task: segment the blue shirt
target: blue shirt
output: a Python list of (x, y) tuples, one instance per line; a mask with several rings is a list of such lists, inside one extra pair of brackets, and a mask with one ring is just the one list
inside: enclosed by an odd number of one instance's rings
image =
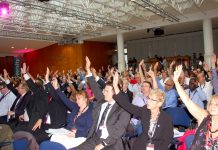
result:
[(166, 91), (165, 87), (161, 86), (163, 85), (161, 84), (159, 79), (156, 79), (158, 84), (158, 86), (164, 93), (165, 91), (165, 101), (162, 107), (164, 109), (170, 107), (177, 107), (178, 101), (178, 94), (175, 88), (173, 88), (168, 91)]
[(66, 97), (66, 95), (59, 90), (56, 91), (62, 101), (71, 111), (67, 119), (67, 129), (71, 130), (72, 128), (76, 128), (77, 130), (75, 137), (86, 137), (88, 136), (88, 132), (92, 125), (92, 117), (93, 103), (90, 103), (88, 107), (89, 107), (88, 110), (87, 110), (76, 119), (75, 118), (77, 115), (79, 111), (79, 105), (78, 107), (77, 103), (73, 102)]
[(206, 100), (207, 100), (207, 98), (205, 92), (204, 93), (200, 87), (199, 87), (197, 88), (193, 91), (191, 93), (190, 89), (187, 89), (185, 90), (186, 92), (189, 96), (192, 101), (200, 107), (204, 109), (204, 106), (203, 101)]

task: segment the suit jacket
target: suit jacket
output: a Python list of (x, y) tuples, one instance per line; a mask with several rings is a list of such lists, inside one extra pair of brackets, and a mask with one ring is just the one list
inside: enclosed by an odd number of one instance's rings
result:
[[(23, 114), (24, 114), (24, 110), (29, 102), (31, 94), (31, 93), (29, 90), (20, 100), (21, 95), (19, 94), (17, 90), (13, 85), (14, 84), (11, 83), (7, 84), (8, 89), (10, 89), (16, 96), (17, 97), (14, 102), (11, 108), (10, 107), (10, 111), (14, 111), (15, 113), (15, 117), (17, 120), (19, 116)], [(19, 101), (17, 104), (18, 99)]]
[(51, 99), (48, 106), (48, 112), (50, 116), (51, 122), (51, 123), (50, 127), (53, 128), (58, 128), (62, 127), (66, 124), (67, 114), (67, 108), (62, 102), (60, 98), (57, 94), (55, 90), (51, 84), (50, 82), (45, 85), (46, 90), (47, 90), (51, 97)]
[(46, 114), (48, 110), (48, 96), (44, 89), (40, 87), (37, 86), (32, 80), (33, 79), (28, 79), (26, 82), (28, 86), (32, 92), (31, 98), (30, 101), (27, 106), (27, 111), (29, 118), (28, 128), (31, 129), (35, 124), (38, 119), (40, 119), (44, 120)]
[[(145, 150), (146, 148), (146, 146), (149, 142), (148, 132), (150, 123), (149, 123), (151, 115), (151, 113), (149, 109), (147, 109), (147, 105), (140, 107), (133, 105), (127, 101), (126, 101), (122, 99), (116, 99), (119, 105), (129, 112), (135, 116), (140, 118), (142, 123), (143, 129), (143, 133), (138, 137), (134, 143), (133, 148), (133, 150)], [(173, 124), (171, 118), (162, 110), (161, 109), (160, 114), (157, 122), (157, 126), (156, 129), (152, 138), (151, 138), (154, 145), (154, 149), (157, 150), (168, 150), (168, 147), (171, 142), (172, 142), (173, 138)]]
[[(106, 139), (101, 139), (98, 141), (97, 141), (96, 145), (100, 144), (102, 141), (108, 145), (103, 149), (118, 150), (122, 150), (124, 149), (121, 138), (122, 136), (125, 132), (130, 119), (130, 114), (123, 109), (122, 109), (116, 102), (111, 109), (109, 113), (108, 117), (106, 121), (106, 124), (109, 135)], [(101, 90), (97, 84), (92, 76), (87, 78), (91, 88), (97, 100), (94, 104), (93, 113), (93, 123), (88, 135), (87, 139), (90, 139), (95, 137), (97, 135), (95, 134), (97, 127), (97, 125), (101, 109), (101, 105), (105, 102), (104, 97)], [(124, 99), (124, 100), (128, 99), (128, 97), (120, 92), (120, 93), (113, 98), (118, 99)]]

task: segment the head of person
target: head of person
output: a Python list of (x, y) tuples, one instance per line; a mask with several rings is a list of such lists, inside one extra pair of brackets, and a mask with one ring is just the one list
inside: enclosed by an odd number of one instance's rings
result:
[(151, 110), (160, 109), (162, 106), (165, 100), (165, 94), (162, 90), (158, 89), (152, 89), (149, 95), (149, 97), (147, 103), (147, 108)]
[(16, 87), (18, 88), (16, 88), (19, 94), (22, 95), (29, 91), (29, 88), (25, 81), (24, 81), (20, 82), (20, 84)]
[(205, 77), (204, 73), (200, 73), (197, 75), (198, 81), (200, 84), (204, 84), (206, 80)]
[(143, 94), (144, 95), (149, 95), (152, 88), (151, 82), (147, 81), (144, 81), (141, 85), (141, 91)]
[(207, 105), (207, 109), (210, 114), (210, 115), (214, 116), (218, 116), (218, 94), (215, 95), (214, 94), (210, 100), (209, 100)]
[(0, 90), (1, 94), (5, 95), (9, 90), (7, 87), (7, 86), (4, 82), (0, 82)]
[(171, 90), (174, 86), (174, 83), (172, 79), (168, 78), (167, 77), (164, 81), (165, 87), (166, 92), (167, 91)]
[(129, 81), (125, 78), (119, 80), (119, 85), (124, 93), (125, 92), (128, 90)]
[(182, 71), (179, 77), (179, 79), (178, 79), (180, 84), (183, 85), (185, 82), (185, 75), (183, 71)]
[(161, 70), (161, 74), (163, 79), (166, 79), (168, 76), (168, 74), (166, 70)]
[(141, 81), (140, 74), (138, 73), (136, 73), (134, 77), (138, 84), (139, 83), (140, 85)]
[(192, 77), (193, 78), (190, 78), (189, 84), (189, 88), (192, 92), (193, 91), (198, 87), (197, 78), (196, 77)]
[(113, 96), (115, 92), (114, 91), (113, 85), (112, 82), (107, 82), (105, 87), (103, 91), (104, 99), (109, 102), (113, 100)]
[(79, 91), (75, 94), (76, 102), (77, 103), (79, 107), (81, 107), (85, 106), (89, 104), (88, 96), (86, 92), (82, 90), (80, 91)]

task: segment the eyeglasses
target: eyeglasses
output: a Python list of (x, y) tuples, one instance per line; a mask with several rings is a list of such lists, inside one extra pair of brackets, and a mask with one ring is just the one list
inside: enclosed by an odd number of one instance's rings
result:
[(156, 100), (149, 97), (147, 97), (148, 99), (149, 100), (153, 102), (161, 102), (158, 100)]
[(173, 85), (169, 84), (165, 83), (166, 86), (171, 86)]

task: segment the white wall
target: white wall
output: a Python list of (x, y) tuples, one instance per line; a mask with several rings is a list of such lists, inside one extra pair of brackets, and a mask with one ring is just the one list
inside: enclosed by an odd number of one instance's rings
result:
[[(128, 55), (128, 59), (129, 58), (135, 57), (138, 61), (139, 60), (143, 58), (145, 59), (149, 56), (153, 58), (156, 53), (158, 56), (173, 56), (182, 55), (180, 56), (188, 55), (192, 56), (193, 53), (196, 53), (198, 58), (198, 53), (200, 53), (204, 54), (203, 48), (204, 50), (203, 37), (203, 33), (204, 32), (201, 31), (197, 32), (188, 33), (173, 35), (162, 37), (157, 37), (153, 38), (136, 40), (127, 42)], [(218, 28), (217, 30), (213, 30), (214, 36), (213, 34), (214, 44), (214, 50), (217, 55), (218, 53)]]

